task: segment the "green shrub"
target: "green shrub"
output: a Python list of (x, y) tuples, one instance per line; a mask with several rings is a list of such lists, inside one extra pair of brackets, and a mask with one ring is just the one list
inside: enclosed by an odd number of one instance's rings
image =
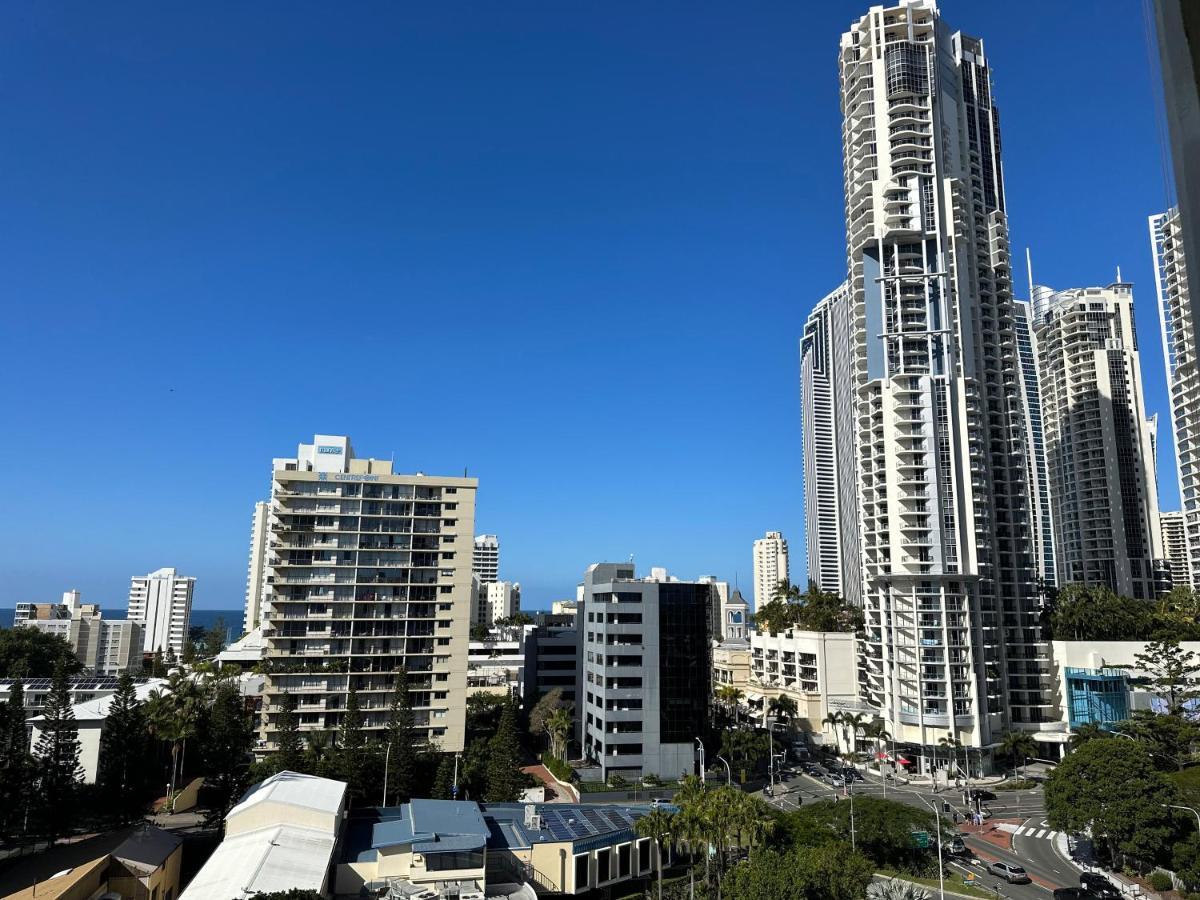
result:
[(548, 753), (542, 754), (542, 763), (559, 781), (570, 783), (576, 779), (576, 773), (566, 762)]
[(1149, 878), (1149, 883), (1152, 889), (1158, 892), (1168, 891), (1173, 888), (1173, 882), (1170, 876), (1166, 873), (1162, 871), (1154, 871)]

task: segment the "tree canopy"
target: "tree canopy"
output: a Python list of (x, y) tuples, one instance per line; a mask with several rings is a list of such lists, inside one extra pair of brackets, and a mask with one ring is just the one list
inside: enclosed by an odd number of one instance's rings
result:
[(730, 870), (722, 886), (722, 896), (728, 900), (859, 900), (864, 896), (873, 876), (873, 866), (862, 854), (852, 850), (848, 843), (835, 842), (814, 846), (803, 846), (784, 852), (770, 850), (759, 853)]
[(30, 627), (0, 628), (0, 677), (45, 678), (54, 676), (56, 664), (61, 661), (67, 676), (80, 672), (83, 666), (76, 657), (70, 645), (63, 637), (46, 633)]
[(805, 592), (786, 581), (781, 581), (771, 599), (754, 614), (754, 622), (759, 631), (778, 633), (793, 629), (822, 632), (850, 632), (861, 628), (863, 620), (861, 610), (843, 601), (837, 593), (822, 590), (811, 580)]
[(1200, 623), (1197, 619), (1197, 600), (1190, 588), (1177, 588), (1160, 601), (1140, 600), (1119, 595), (1105, 586), (1073, 583), (1063, 586), (1046, 606), (1046, 621), (1055, 640), (1107, 640), (1200, 639)]

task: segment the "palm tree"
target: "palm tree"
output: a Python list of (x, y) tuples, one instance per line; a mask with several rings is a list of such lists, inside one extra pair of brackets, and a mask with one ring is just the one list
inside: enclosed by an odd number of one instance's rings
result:
[(728, 707), (730, 713), (736, 725), (738, 718), (738, 710), (740, 702), (744, 695), (742, 690), (733, 685), (721, 685), (717, 690), (717, 698)]
[(843, 712), (840, 725), (847, 734), (847, 739), (849, 743), (849, 753), (854, 754), (857, 750), (857, 742), (858, 732), (869, 721), (867, 716), (862, 713), (853, 713)]
[(573, 717), (567, 709), (559, 707), (552, 712), (546, 722), (546, 730), (550, 737), (552, 755), (561, 760), (565, 761), (567, 755), (566, 750), (566, 744), (573, 725)]
[(872, 883), (868, 888), (867, 893), (868, 900), (930, 900), (931, 894), (919, 885), (896, 878), (885, 881)]
[(882, 774), (882, 766), (880, 758), (881, 752), (881, 744), (885, 744), (893, 738), (892, 734), (887, 730), (885, 725), (882, 720), (876, 720), (869, 723), (863, 726), (863, 730), (864, 736), (873, 740), (875, 749), (875, 760), (876, 767)]
[(787, 695), (779, 695), (769, 702), (767, 715), (769, 717), (773, 715), (777, 718), (782, 718), (786, 720), (790, 723), (798, 714), (798, 706), (795, 700), (791, 697)]
[(1037, 750), (1036, 742), (1028, 732), (1012, 730), (1007, 732), (1002, 736), (1000, 744), (1000, 751), (1015, 769), (1020, 761), (1034, 756)]
[(639, 836), (651, 838), (655, 843), (658, 859), (658, 898), (662, 900), (663, 880), (663, 858), (668, 839), (672, 837), (676, 815), (660, 807), (656, 807), (635, 821), (635, 831)]
[(841, 756), (841, 743), (839, 731), (839, 727), (844, 720), (845, 714), (839, 711), (832, 711), (826, 717), (822, 719), (822, 726), (829, 726), (835, 738), (835, 742), (837, 746), (838, 755)]
[(951, 736), (942, 736), (938, 742), (939, 746), (946, 748), (947, 752), (947, 757), (950, 763), (948, 768), (952, 770), (958, 766), (957, 752), (963, 746), (961, 741), (955, 737)]
[(148, 695), (145, 709), (150, 732), (160, 740), (171, 743), (171, 771), (168, 788), (168, 803), (174, 795), (176, 782), (184, 767), (187, 739), (194, 736), (201, 710), (207, 699), (198, 684), (175, 671), (170, 676), (164, 690), (154, 689)]
[(804, 595), (799, 586), (790, 583), (787, 579), (780, 580), (772, 594), (771, 600), (777, 599), (789, 604), (794, 604), (799, 602)]

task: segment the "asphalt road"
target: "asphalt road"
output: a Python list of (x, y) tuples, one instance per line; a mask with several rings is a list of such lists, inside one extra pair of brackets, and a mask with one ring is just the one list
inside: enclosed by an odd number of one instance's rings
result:
[[(1078, 871), (1058, 855), (1050, 839), (1013, 835), (1013, 851), (1007, 851), (979, 838), (964, 834), (963, 838), (969, 849), (984, 856), (1023, 866), (1038, 883), (1026, 885), (1009, 884), (987, 873), (982, 864), (953, 864), (948, 869), (954, 876), (946, 878), (946, 889), (952, 890), (961, 884), (967, 870), (976, 874), (975, 885), (996, 892), (998, 898), (1017, 900), (1047, 900), (1054, 887), (1078, 886)], [(963, 811), (961, 792), (951, 790), (934, 793), (929, 787), (909, 785), (890, 787), (870, 777), (866, 783), (855, 783), (852, 789), (855, 796), (885, 797), (928, 810), (925, 799), (941, 812), (943, 802), (949, 802), (954, 810)], [(995, 792), (995, 799), (983, 803), (992, 811), (994, 819), (1021, 819), (1024, 825), (1042, 831), (1046, 831), (1044, 806), (1040, 788), (1028, 791)], [(831, 799), (843, 791), (809, 776), (799, 774), (783, 781), (783, 792), (777, 788), (775, 797), (764, 799), (781, 809), (791, 810), (806, 802)]]

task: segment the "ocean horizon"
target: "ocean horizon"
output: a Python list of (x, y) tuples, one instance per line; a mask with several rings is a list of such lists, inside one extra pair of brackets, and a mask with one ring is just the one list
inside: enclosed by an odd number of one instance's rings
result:
[[(224, 619), (231, 641), (241, 636), (244, 613), (242, 609), (192, 609), (190, 621), (190, 627), (196, 627), (201, 626), (207, 629), (212, 627), (220, 617)], [(0, 607), (0, 628), (11, 628), (15, 612), (15, 607)], [(103, 610), (105, 617), (117, 619), (124, 618), (125, 611)]]

